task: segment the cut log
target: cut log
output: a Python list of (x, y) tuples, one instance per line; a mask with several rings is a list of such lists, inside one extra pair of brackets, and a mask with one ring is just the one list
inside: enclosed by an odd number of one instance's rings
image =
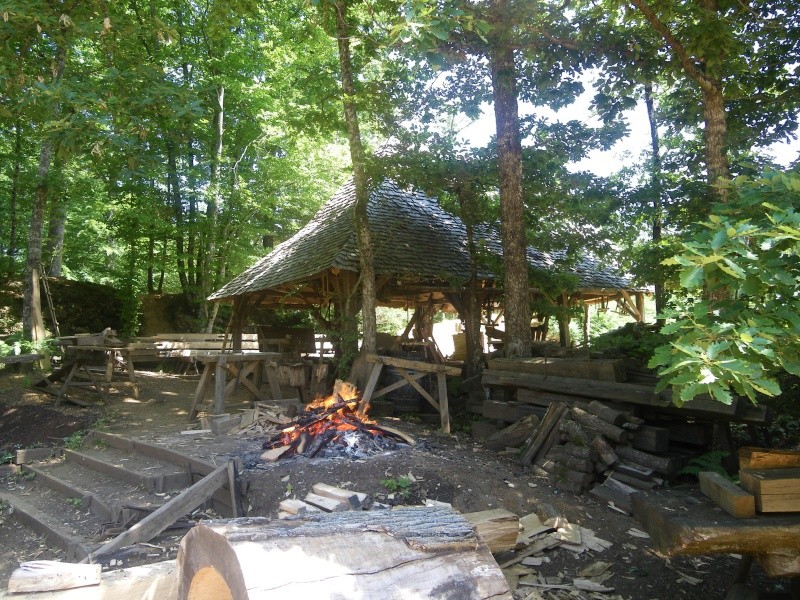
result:
[(739, 471), (741, 485), (755, 496), (756, 507), (759, 512), (769, 513), (778, 512), (800, 512), (800, 468), (786, 469), (744, 470)]
[(633, 436), (632, 445), (637, 449), (649, 452), (663, 452), (669, 449), (669, 430), (665, 428), (650, 426), (645, 425), (639, 428)]
[(604, 463), (609, 466), (613, 465), (618, 462), (619, 458), (607, 441), (601, 436), (597, 436), (592, 440), (591, 445), (597, 452), (600, 460)]
[(676, 469), (675, 462), (673, 459), (655, 456), (626, 446), (618, 446), (616, 450), (617, 455), (622, 459), (643, 467), (650, 468), (663, 474), (670, 475), (674, 473)]
[(570, 443), (555, 445), (548, 451), (548, 456), (565, 456), (580, 459), (593, 461), (597, 459), (598, 455), (596, 450), (589, 446), (583, 446)]
[(571, 420), (562, 420), (560, 424), (560, 431), (565, 434), (566, 441), (574, 445), (583, 446), (587, 446), (589, 443), (590, 437), (579, 424)]
[(800, 452), (796, 451), (770, 449), (750, 447), (744, 447), (739, 449), (739, 469), (756, 469), (800, 468)]
[(440, 508), (407, 508), (389, 511), (313, 514), (300, 521), (270, 521), (261, 517), (224, 521), (208, 521), (193, 528), (181, 542), (178, 557), (179, 598), (230, 598), (234, 600), (261, 598), (314, 598), (318, 600), (355, 597), (401, 600), (412, 597), (443, 599), (448, 598), (512, 600), (508, 584), (486, 545), (479, 542), (470, 523), (454, 510)]
[(534, 414), (532, 414), (493, 434), (486, 439), (485, 444), (487, 449), (495, 451), (500, 451), (506, 448), (516, 448), (525, 443), (539, 423), (539, 417)]
[(755, 516), (755, 499), (753, 495), (742, 489), (720, 474), (715, 472), (699, 472), (699, 483), (702, 493), (713, 501), (730, 515), (736, 518), (750, 518)]
[(628, 440), (628, 435), (626, 431), (609, 423), (594, 415), (577, 407), (573, 407), (571, 410), (572, 417), (580, 424), (599, 433), (612, 440), (618, 443), (622, 443)]
[(478, 537), (485, 542), (493, 554), (509, 551), (515, 548), (519, 532), (519, 516), (503, 508), (464, 514), (464, 518), (475, 526)]
[(622, 411), (615, 410), (596, 400), (592, 400), (588, 406), (588, 412), (615, 426), (620, 426), (627, 421), (628, 414)]
[(659, 485), (657, 482), (644, 480), (634, 477), (612, 470), (608, 475), (608, 477), (613, 478), (631, 487), (641, 490), (647, 491), (655, 489)]
[(63, 590), (99, 584), (101, 579), (101, 565), (77, 564), (46, 560), (40, 560), (21, 563), (20, 567), (14, 570), (8, 582), (8, 589), (9, 593), (36, 592)]

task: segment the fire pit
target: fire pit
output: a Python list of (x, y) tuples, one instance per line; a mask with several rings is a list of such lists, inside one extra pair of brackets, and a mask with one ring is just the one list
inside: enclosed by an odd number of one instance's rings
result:
[(301, 455), (307, 457), (336, 457), (363, 458), (415, 444), (414, 439), (390, 427), (380, 426), (359, 411), (360, 394), (354, 386), (345, 382), (337, 381), (331, 396), (314, 400), (289, 424), (279, 433), (263, 443), (265, 451), (260, 458), (271, 463), (281, 458)]

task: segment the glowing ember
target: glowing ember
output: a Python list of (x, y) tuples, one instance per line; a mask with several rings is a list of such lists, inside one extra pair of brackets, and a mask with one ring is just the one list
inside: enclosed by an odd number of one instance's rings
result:
[(376, 422), (359, 413), (360, 394), (354, 386), (345, 382), (337, 381), (332, 396), (315, 399), (299, 414), (294, 422), (273, 438), (264, 442), (263, 449), (287, 448), (283, 456), (298, 454), (313, 457), (325, 449), (324, 455), (364, 456), (395, 448), (399, 442), (406, 442), (403, 436), (379, 426)]

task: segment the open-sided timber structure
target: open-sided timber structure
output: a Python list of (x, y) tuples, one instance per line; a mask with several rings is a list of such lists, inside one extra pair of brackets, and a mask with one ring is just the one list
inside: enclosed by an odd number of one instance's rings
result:
[[(418, 191), (402, 189), (390, 180), (386, 180), (372, 190), (368, 210), (375, 261), (377, 300), (380, 305), (416, 309), (415, 338), (424, 340), (426, 332), (424, 325), (437, 310), (457, 311), (464, 321), (471, 267), (467, 229), (461, 219), (444, 211), (435, 200)], [(358, 246), (353, 222), (354, 186), (352, 180), (339, 189), (306, 226), (208, 298), (213, 301), (229, 301), (234, 303), (233, 330), (234, 336), (252, 310), (258, 308), (293, 308), (310, 310), (324, 327), (333, 330), (360, 310), (358, 293), (359, 263)], [(629, 281), (589, 259), (581, 258), (567, 269), (574, 284), (549, 301), (564, 305), (607, 303), (613, 300), (634, 318), (641, 321), (643, 316), (643, 291), (632, 288)], [(495, 274), (484, 264), (477, 267), (476, 294), (482, 310), (495, 313), (502, 304), (502, 293)], [(502, 258), (502, 249), (499, 236), (490, 226), (474, 227), (473, 243), (486, 255)], [(554, 273), (558, 268), (558, 256), (528, 248), (528, 261), (533, 272)], [(532, 295), (542, 296), (541, 290), (533, 289)]]

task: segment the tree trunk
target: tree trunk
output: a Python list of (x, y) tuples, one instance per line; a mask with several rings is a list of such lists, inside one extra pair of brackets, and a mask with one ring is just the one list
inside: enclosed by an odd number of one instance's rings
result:
[(476, 201), (474, 189), (468, 183), (457, 187), (456, 192), (460, 207), (462, 219), (465, 225), (470, 264), (470, 278), (467, 289), (466, 297), (462, 308), (465, 331), (466, 351), (465, 378), (479, 374), (483, 368), (483, 350), (480, 340), (480, 306), (478, 300), (478, 280), (477, 247), (474, 236), (475, 206)]
[[(45, 337), (45, 331), (41, 305), (40, 286), (40, 273), (42, 254), (42, 232), (45, 208), (48, 194), (48, 179), (52, 160), (53, 142), (50, 138), (45, 138), (42, 142), (40, 153), (36, 185), (29, 229), (26, 277), (23, 298), (23, 337), (33, 342), (42, 342)], [(57, 83), (62, 77), (66, 62), (66, 49), (59, 45), (55, 52), (53, 75), (53, 84)], [(56, 104), (51, 107), (50, 115), (55, 116), (59, 111), (59, 106)]]
[(147, 259), (147, 276), (146, 289), (148, 294), (153, 294), (155, 289), (154, 282), (154, 270), (155, 248), (155, 237), (151, 232), (148, 240)]
[[(215, 150), (210, 169), (210, 192), (208, 196), (207, 217), (207, 237), (205, 251), (205, 259), (202, 264), (203, 272), (201, 277), (203, 301), (205, 306), (205, 298), (211, 293), (212, 289), (221, 283), (217, 278), (212, 277), (217, 265), (217, 234), (221, 197), (220, 172), (223, 155), (224, 111), (224, 99), (225, 89), (223, 85), (218, 85), (216, 92), (216, 98), (217, 102), (214, 108), (215, 138)], [(213, 321), (216, 317), (218, 308), (215, 303), (211, 319), (207, 313), (206, 329), (210, 332), (213, 328)]]
[(707, 173), (711, 199), (726, 203), (730, 194), (727, 189), (718, 185), (723, 181), (730, 179), (730, 172), (727, 154), (727, 122), (721, 81), (714, 79), (703, 87), (703, 112), (705, 127)]
[(60, 277), (62, 273), (63, 251), (67, 214), (68, 213), (66, 201), (63, 197), (53, 202), (50, 211), (50, 216), (47, 241), (45, 252), (48, 262), (47, 273), (52, 277)]
[(12, 185), (10, 198), (9, 215), (9, 236), (6, 254), (9, 258), (7, 271), (9, 278), (13, 278), (15, 271), (15, 263), (17, 228), (17, 214), (19, 185), (22, 155), (22, 128), (20, 120), (16, 120), (15, 125), (14, 166), (12, 178)]
[[(522, 158), (516, 85), (516, 72), (513, 49), (502, 47), (497, 41), (491, 46), (489, 59), (491, 74), (497, 135), (501, 224), (504, 270), (503, 276), (506, 338), (505, 353), (506, 357), (530, 357), (532, 352), (530, 324), (531, 313), (529, 304), (530, 296), (526, 250), (525, 226), (522, 181)], [(497, 12), (501, 13), (505, 6), (505, 0), (497, 0), (492, 4)]]
[(166, 143), (168, 163), (168, 188), (169, 200), (172, 205), (175, 217), (175, 229), (176, 259), (181, 287), (184, 294), (189, 294), (189, 282), (186, 269), (184, 243), (183, 210), (174, 144), (169, 139)]
[(42, 252), (41, 242), (45, 208), (48, 191), (48, 179), (52, 156), (52, 141), (47, 139), (42, 142), (40, 153), (36, 187), (29, 229), (26, 277), (23, 300), (23, 334), (26, 339), (36, 343), (45, 339), (45, 332), (41, 305), (40, 286), (40, 271)]
[(363, 332), (362, 353), (376, 353), (376, 293), (373, 249), (370, 234), (368, 216), (369, 188), (365, 168), (365, 158), (360, 133), (355, 97), (350, 49), (349, 30), (346, 11), (347, 9), (345, 0), (336, 0), (334, 6), (336, 14), (336, 27), (342, 85), (344, 113), (347, 126), (349, 146), (353, 168), (356, 200), (354, 210), (354, 218), (359, 250), (362, 299), (362, 320)]
[[(662, 236), (663, 207), (662, 196), (663, 191), (661, 178), (662, 172), (662, 164), (660, 152), (660, 140), (658, 132), (653, 97), (653, 84), (649, 81), (645, 83), (644, 96), (647, 112), (650, 132), (651, 150), (651, 176), (650, 183), (653, 205), (652, 228), (652, 240), (655, 252), (657, 252)], [(657, 315), (662, 315), (666, 306), (666, 296), (664, 286), (663, 270), (661, 264), (655, 266), (654, 279), (655, 310)], [(658, 327), (664, 326), (664, 319), (657, 319)]]

